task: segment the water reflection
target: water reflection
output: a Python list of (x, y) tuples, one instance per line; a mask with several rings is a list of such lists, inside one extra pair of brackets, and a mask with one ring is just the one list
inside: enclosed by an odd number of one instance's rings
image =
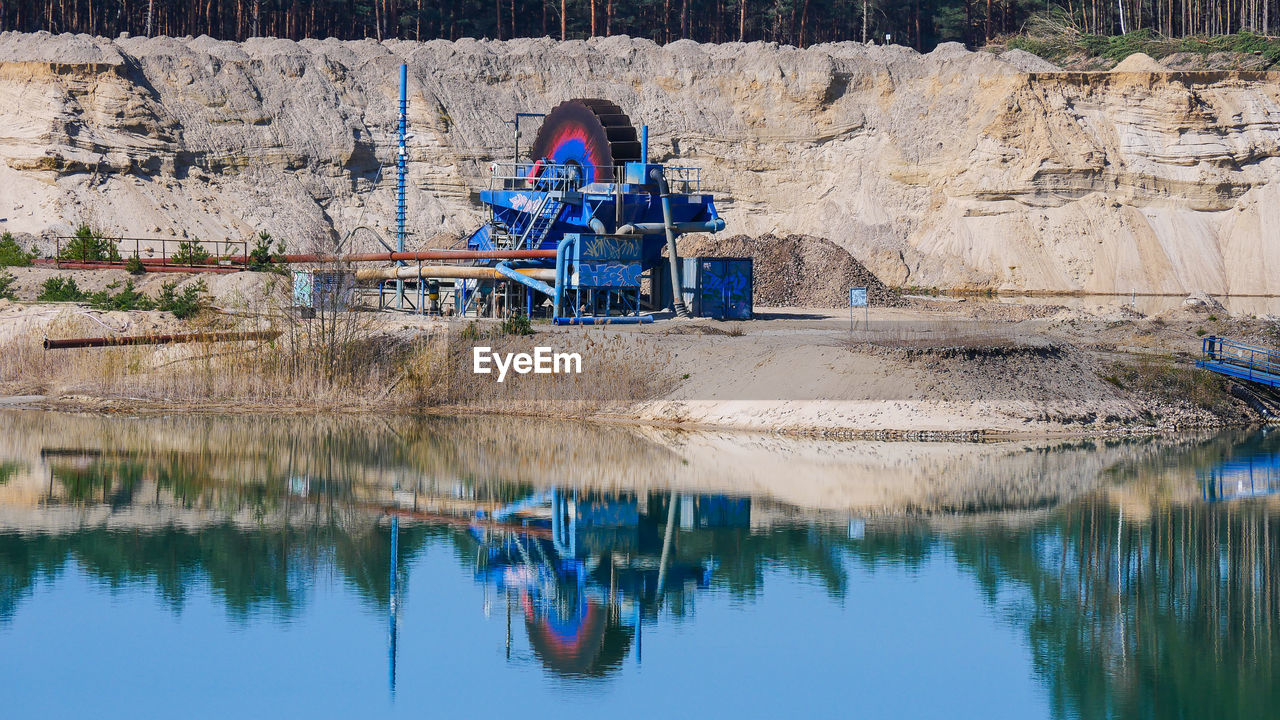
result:
[[(235, 627), (310, 622), (316, 594), (335, 585), (385, 621), (386, 676), (393, 693), (406, 686), (397, 665), (426, 641), (421, 632), (405, 634), (422, 611), (413, 596), (445, 581), (423, 558), (441, 549), (480, 592), (474, 610), (505, 631), (492, 645), (501, 664), (459, 668), (459, 672), (520, 672), (531, 661), (544, 676), (586, 684), (623, 682), (645, 664), (646, 637), (678, 642), (699, 625), (699, 607), (756, 607), (775, 590), (848, 613), (863, 612), (857, 592), (889, 569), (924, 578), (948, 566), (963, 575), (991, 614), (1025, 644), (1050, 717), (1270, 717), (1280, 709), (1276, 671), (1279, 524), (1274, 492), (1280, 433), (1261, 433), (1091, 444), (958, 446), (950, 458), (911, 444), (874, 443), (781, 448), (808, 469), (747, 494), (718, 491), (722, 479), (708, 463), (717, 437), (683, 437), (678, 444), (633, 431), (566, 426), (552, 452), (536, 450), (540, 466), (521, 465), (532, 451), (503, 449), (510, 427), (460, 424), (383, 426), (219, 420), (118, 421), (24, 415), (9, 419), (26, 429), (0, 442), (0, 638), (70, 573), (82, 573), (109, 594), (143, 586), (179, 616), (201, 592), (215, 598)], [(750, 643), (751, 627), (711, 624), (711, 641), (755, 664), (787, 662)], [(952, 474), (911, 495), (892, 485), (910, 474), (903, 461), (942, 464)], [(575, 468), (608, 466), (610, 456), (637, 462), (628, 483), (616, 475), (567, 481)], [(926, 645), (918, 648), (921, 664), (953, 664), (957, 659)], [(835, 625), (831, 643), (857, 643)]]

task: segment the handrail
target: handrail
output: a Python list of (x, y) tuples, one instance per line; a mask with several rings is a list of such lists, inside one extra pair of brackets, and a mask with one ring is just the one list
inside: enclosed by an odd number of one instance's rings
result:
[(1280, 351), (1230, 340), (1217, 336), (1209, 336), (1202, 339), (1202, 354), (1205, 360), (1244, 368), (1252, 372), (1257, 371), (1280, 376)]
[[(131, 257), (136, 257), (145, 265), (158, 265), (187, 267), (220, 266), (242, 267), (247, 266), (248, 240), (207, 240), (176, 238), (155, 238), (96, 235), (96, 240), (114, 243), (118, 259), (80, 259), (73, 257), (63, 257), (64, 248), (72, 241), (80, 239), (76, 236), (55, 235), (55, 253), (51, 259), (58, 268), (64, 263), (86, 263), (99, 264), (105, 267), (121, 266)], [(179, 254), (184, 243), (198, 247), (209, 255), (205, 261), (198, 263), (182, 263), (173, 261)], [(239, 251), (239, 263), (231, 260), (235, 251)], [(172, 244), (179, 245), (177, 252), (170, 249)], [(159, 255), (156, 254), (156, 245), (159, 245)]]
[[(497, 161), (490, 164), (489, 190), (515, 190), (538, 189), (550, 191), (572, 191), (585, 184), (582, 177), (570, 177), (570, 172), (578, 172), (585, 168), (591, 169), (591, 178), (599, 178), (606, 169), (615, 182), (621, 182), (625, 173), (625, 166), (583, 166), (549, 163)], [(689, 194), (701, 192), (701, 168), (688, 166), (663, 166), (663, 172), (674, 194)]]

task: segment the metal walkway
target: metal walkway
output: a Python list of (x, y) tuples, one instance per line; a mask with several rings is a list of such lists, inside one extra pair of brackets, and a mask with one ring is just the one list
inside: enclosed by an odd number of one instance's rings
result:
[(1245, 344), (1214, 336), (1203, 337), (1201, 359), (1195, 366), (1226, 376), (1256, 383), (1272, 388), (1280, 388), (1280, 351)]

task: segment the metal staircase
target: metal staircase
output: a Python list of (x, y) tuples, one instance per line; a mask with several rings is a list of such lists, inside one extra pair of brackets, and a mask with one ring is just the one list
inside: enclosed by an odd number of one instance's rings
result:
[(519, 237), (513, 249), (538, 249), (547, 236), (563, 209), (564, 205), (560, 198), (560, 193), (551, 192), (545, 193), (531, 214), (531, 220)]

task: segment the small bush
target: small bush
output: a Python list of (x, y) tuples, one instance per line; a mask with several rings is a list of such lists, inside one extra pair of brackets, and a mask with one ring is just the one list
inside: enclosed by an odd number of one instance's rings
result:
[(125, 266), (126, 271), (132, 275), (141, 275), (145, 273), (146, 269), (140, 259), (136, 255), (129, 258)]
[(116, 310), (123, 311), (152, 309), (155, 305), (154, 301), (136, 290), (132, 280), (128, 280), (117, 293), (110, 292), (120, 287), (119, 283), (111, 283), (106, 290), (90, 294), (88, 298), (89, 303), (94, 307), (101, 310)]
[(43, 283), (37, 300), (47, 302), (79, 302), (85, 300), (85, 295), (78, 287), (74, 278), (53, 277), (48, 279)]
[(76, 230), (74, 236), (61, 250), (60, 259), (70, 261), (92, 262), (97, 261), (117, 261), (121, 259), (115, 242), (111, 239), (104, 237), (102, 233), (86, 224), (81, 224)]
[(203, 247), (198, 240), (179, 242), (178, 251), (172, 256), (171, 261), (173, 264), (184, 265), (202, 265), (207, 263), (210, 258), (210, 254)]
[(0, 234), (0, 266), (7, 266), (24, 267), (32, 265), (34, 258), (34, 253), (24, 250), (18, 243), (11, 233), (7, 232)]
[(178, 319), (187, 319), (199, 313), (207, 304), (207, 285), (201, 280), (187, 286), (180, 291), (177, 290), (178, 281), (165, 282), (162, 286), (161, 291), (154, 304), (155, 308), (161, 311), (170, 312)]
[(477, 340), (481, 338), (481, 334), (478, 323), (474, 321), (470, 321), (460, 332), (460, 339), (466, 341)]
[(17, 299), (12, 286), (15, 281), (14, 276), (6, 272), (0, 272), (0, 299), (13, 301)]
[(502, 334), (522, 336), (534, 334), (530, 319), (523, 315), (515, 315), (504, 319), (501, 328)]
[(256, 238), (253, 250), (249, 253), (248, 268), (252, 271), (264, 271), (284, 273), (285, 271), (280, 265), (283, 260), (284, 249), (283, 240), (277, 243), (276, 253), (272, 253), (271, 248), (272, 236), (266, 231), (261, 231)]

